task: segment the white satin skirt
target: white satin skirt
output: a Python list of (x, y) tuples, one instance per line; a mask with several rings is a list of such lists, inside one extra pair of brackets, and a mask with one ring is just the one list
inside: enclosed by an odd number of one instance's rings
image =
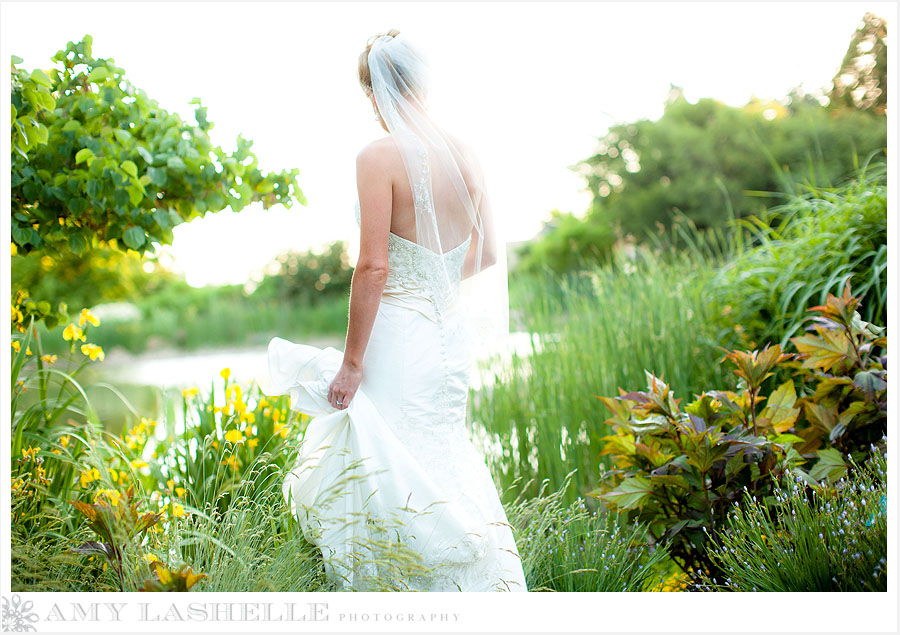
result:
[(328, 576), (344, 590), (499, 591), (527, 591), (524, 574), (513, 534), (485, 460), (470, 440), (466, 425), (470, 362), (467, 332), (456, 304), (438, 313), (427, 297), (398, 287), (384, 291), (364, 357), (362, 383), (346, 409), (336, 411), (327, 401), (328, 386), (342, 363), (343, 353), (332, 347), (322, 349), (274, 337), (267, 348), (272, 395), (291, 394), (291, 409), (311, 415), (296, 465), (283, 484), (284, 497), (308, 539), (322, 551)]

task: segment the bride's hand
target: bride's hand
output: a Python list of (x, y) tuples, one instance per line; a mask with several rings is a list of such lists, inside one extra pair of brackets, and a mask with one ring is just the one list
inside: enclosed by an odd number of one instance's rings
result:
[(328, 392), (328, 401), (335, 408), (339, 410), (346, 409), (357, 390), (362, 378), (362, 368), (353, 366), (344, 362), (341, 367), (330, 384)]

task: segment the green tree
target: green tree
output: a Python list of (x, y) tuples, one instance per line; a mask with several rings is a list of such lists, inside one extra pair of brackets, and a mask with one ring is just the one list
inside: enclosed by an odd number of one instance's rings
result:
[(887, 26), (885, 20), (867, 11), (852, 37), (847, 51), (839, 69), (832, 81), (832, 86), (828, 94), (832, 107), (846, 107), (869, 111), (875, 114), (884, 115), (887, 107)]
[[(173, 227), (201, 215), (229, 208), (235, 211), (260, 200), (266, 210), (279, 203), (289, 208), (294, 200), (307, 204), (296, 180), (298, 169), (265, 174), (259, 170), (249, 141), (237, 136), (237, 150), (229, 154), (211, 143), (209, 133), (213, 126), (198, 98), (194, 98), (196, 125), (191, 125), (161, 107), (142, 90), (133, 86), (112, 58), (93, 58), (91, 36), (87, 34), (80, 43), (70, 42), (51, 59), (59, 66), (30, 72), (16, 67), (23, 59), (13, 56), (11, 73), (12, 133), (11, 199), (13, 254), (38, 250), (56, 258), (66, 253), (81, 255), (98, 246), (145, 253), (154, 243), (171, 244)], [(60, 305), (59, 312), (32, 310), (52, 328), (66, 310)]]

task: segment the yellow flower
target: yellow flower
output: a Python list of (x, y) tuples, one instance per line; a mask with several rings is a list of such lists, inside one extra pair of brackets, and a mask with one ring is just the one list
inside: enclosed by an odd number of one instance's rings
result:
[(131, 464), (132, 468), (137, 469), (145, 467), (149, 467), (147, 463), (141, 459), (134, 459), (136, 460), (132, 460), (130, 464)]
[(288, 430), (288, 426), (285, 424), (277, 423), (274, 428), (273, 434), (279, 434), (282, 438), (286, 438)]
[(82, 328), (88, 321), (94, 326), (100, 326), (100, 320), (90, 312), (90, 310), (86, 308), (83, 308), (80, 314), (78, 323)]
[(99, 502), (101, 498), (105, 498), (107, 503), (108, 503), (112, 506), (117, 506), (121, 495), (118, 491), (111, 489), (104, 488), (97, 490), (94, 494), (93, 499), (95, 503)]
[(81, 328), (73, 324), (69, 324), (64, 330), (63, 337), (66, 341), (79, 339), (86, 342), (86, 338)]
[(281, 415), (281, 411), (278, 409), (274, 409), (272, 412), (272, 418), (274, 423), (278, 423), (280, 419)]
[(143, 555), (143, 559), (148, 563), (156, 562), (160, 562), (160, 561), (154, 554), (148, 553)]
[(259, 439), (257, 438), (253, 438), (248, 440), (248, 444), (250, 448), (254, 448), (258, 445), (259, 441)]
[(268, 406), (269, 405), (269, 401), (267, 399), (263, 398), (264, 399), (260, 399), (260, 400), (257, 407), (260, 408), (264, 408)]
[(13, 242), (11, 242), (11, 255), (13, 256), (17, 255), (17, 245)]
[(246, 422), (251, 424), (255, 422), (255, 414), (252, 412), (242, 412), (241, 419)]
[(242, 441), (243, 437), (241, 431), (236, 429), (233, 429), (226, 432), (225, 437), (226, 441), (233, 443), (238, 443)]
[(17, 340), (12, 340), (11, 345), (13, 349), (17, 352), (21, 351), (20, 350), (20, 342)]
[(18, 323), (23, 321), (24, 317), (19, 307), (15, 305), (11, 305), (11, 321)]
[(237, 469), (239, 465), (239, 461), (237, 456), (233, 455), (226, 460), (220, 462), (221, 464), (230, 466), (234, 469)]
[(101, 362), (105, 358), (105, 354), (100, 346), (93, 344), (85, 344), (81, 346), (81, 352), (86, 355), (90, 357), (91, 360), (95, 360), (99, 358)]
[(185, 389), (181, 392), (183, 392), (183, 397), (186, 399), (195, 396), (199, 393), (199, 389), (195, 387), (191, 388)]
[(38, 447), (29, 446), (27, 449), (21, 449), (22, 454), (25, 459), (33, 459), (40, 450), (40, 448)]
[(54, 364), (57, 360), (58, 359), (57, 355), (49, 354), (41, 356), (41, 360), (45, 363), (49, 365), (50, 365)]
[(227, 368), (223, 368), (220, 372), (220, 375), (227, 381), (231, 373), (230, 368), (226, 367)]
[(64, 447), (68, 447), (69, 442), (70, 438), (69, 435), (62, 435), (59, 440), (61, 445)]
[(95, 468), (89, 468), (81, 472), (80, 479), (80, 483), (83, 488), (88, 484), (96, 480), (99, 480), (101, 477), (99, 470)]
[(175, 517), (182, 517), (186, 514), (185, 513), (183, 506), (179, 504), (175, 504), (177, 505), (174, 505), (174, 512), (173, 512)]
[(113, 482), (118, 483), (119, 481), (120, 475), (119, 471), (113, 468), (109, 468), (111, 469), (109, 470), (111, 479)]
[(181, 487), (176, 487), (175, 490), (176, 495), (180, 497), (183, 497), (185, 493), (185, 488)]
[(30, 349), (30, 347), (29, 345), (26, 349), (26, 355), (28, 356), (32, 355), (32, 353)]

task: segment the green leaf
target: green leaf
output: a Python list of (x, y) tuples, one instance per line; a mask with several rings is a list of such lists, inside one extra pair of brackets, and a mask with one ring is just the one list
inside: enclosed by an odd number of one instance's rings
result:
[(795, 407), (796, 395), (793, 380), (788, 379), (770, 395), (763, 410), (758, 418), (758, 425), (762, 427), (770, 427), (779, 433), (787, 431), (794, 423), (800, 412), (800, 407)]
[(15, 55), (11, 55), (11, 62), (14, 66), (15, 65), (23, 63), (24, 59)]
[(53, 84), (50, 78), (43, 70), (39, 69), (35, 69), (31, 74), (31, 78), (34, 82), (44, 86), (51, 89), (53, 88)]
[(41, 92), (37, 92), (37, 98), (38, 102), (42, 108), (52, 111), (56, 106), (56, 100), (49, 94)]
[(79, 164), (85, 161), (94, 156), (93, 152), (88, 148), (84, 148), (79, 150), (75, 157), (76, 164)]
[(68, 244), (69, 248), (73, 253), (77, 254), (81, 254), (85, 249), (87, 245), (85, 238), (80, 234), (71, 234), (68, 238)]
[(123, 144), (126, 144), (130, 142), (133, 136), (126, 130), (118, 128), (114, 128), (113, 132), (119, 142)]
[(148, 165), (152, 165), (153, 161), (153, 156), (148, 150), (141, 146), (137, 146), (137, 151), (140, 156), (146, 161)]
[(830, 448), (823, 450), (817, 450), (816, 453), (820, 458), (809, 474), (812, 478), (818, 481), (824, 478), (828, 478), (832, 482), (839, 480), (847, 471), (847, 466), (840, 452), (834, 448)]
[(30, 228), (16, 227), (12, 227), (12, 236), (17, 245), (22, 246), (28, 244), (31, 235)]
[(637, 508), (643, 505), (649, 500), (653, 490), (651, 483), (641, 476), (637, 476), (627, 478), (616, 488), (610, 492), (600, 497), (613, 503), (617, 506), (624, 509), (632, 509)]
[(144, 230), (140, 227), (132, 226), (125, 231), (122, 236), (123, 240), (127, 247), (138, 251), (145, 243), (146, 239)]
[(107, 79), (109, 75), (107, 67), (99, 67), (93, 69), (89, 74), (87, 79), (91, 82), (101, 82)]
[(138, 172), (136, 164), (130, 160), (126, 160), (121, 164), (121, 168), (128, 174), (133, 177), (137, 177)]

